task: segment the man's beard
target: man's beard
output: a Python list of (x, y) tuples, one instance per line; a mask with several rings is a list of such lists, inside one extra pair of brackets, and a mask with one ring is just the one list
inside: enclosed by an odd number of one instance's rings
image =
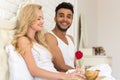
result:
[(56, 25), (58, 28), (60, 30), (64, 32), (66, 32), (70, 26), (69, 26), (65, 29), (61, 28), (59, 24), (56, 23)]

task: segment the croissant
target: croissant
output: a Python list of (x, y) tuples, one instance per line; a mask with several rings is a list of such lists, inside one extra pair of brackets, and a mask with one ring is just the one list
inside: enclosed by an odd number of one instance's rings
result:
[(85, 71), (85, 75), (87, 79), (88, 80), (94, 80), (98, 77), (99, 71), (97, 70), (87, 70)]

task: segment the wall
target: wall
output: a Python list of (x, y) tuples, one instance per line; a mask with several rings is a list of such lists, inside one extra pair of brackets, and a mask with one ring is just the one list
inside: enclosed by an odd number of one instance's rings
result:
[(84, 25), (83, 28), (85, 26), (87, 30), (86, 29), (88, 36), (87, 34), (88, 40), (88, 45), (89, 47), (94, 46), (96, 45), (97, 41), (97, 3), (96, 5), (97, 1), (95, 0), (78, 0), (78, 12), (79, 10), (78, 15), (79, 17), (81, 15), (82, 16), (83, 24), (80, 25)]
[(98, 0), (98, 36), (97, 40), (98, 38), (97, 44), (100, 45), (104, 46), (107, 52), (107, 55), (113, 56), (111, 57), (113, 58), (112, 61), (113, 75), (118, 79), (116, 80), (120, 80), (120, 68), (119, 70), (120, 64), (120, 57), (119, 59), (120, 53), (119, 55), (120, 51), (120, 35), (119, 37), (120, 31), (119, 32), (120, 26), (120, 4), (119, 6), (120, 0)]
[(120, 68), (119, 70), (120, 65), (119, 60), (120, 62), (120, 57), (119, 59), (120, 53), (119, 55), (120, 51), (119, 49), (120, 47), (120, 35), (119, 37), (120, 31), (119, 32), (120, 27), (119, 27), (120, 25), (119, 20), (120, 22), (120, 9), (119, 9), (120, 7), (119, 2), (120, 4), (120, 0), (78, 0), (78, 4), (79, 4), (78, 8), (79, 14), (82, 14), (84, 19), (84, 24), (85, 24), (87, 28), (88, 40), (88, 47), (97, 46), (103, 46), (105, 48), (106, 52), (106, 53), (108, 56), (112, 56), (112, 64), (113, 76), (118, 80), (120, 80)]

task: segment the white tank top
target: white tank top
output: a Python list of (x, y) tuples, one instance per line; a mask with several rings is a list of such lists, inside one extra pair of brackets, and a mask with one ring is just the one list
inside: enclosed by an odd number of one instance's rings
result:
[[(51, 59), (52, 59), (51, 53), (44, 47), (41, 45), (37, 43), (34, 43), (33, 45), (32, 52), (33, 56), (38, 67), (39, 67), (46, 70), (54, 72), (57, 72), (57, 70), (55, 69)], [(46, 80), (41, 78), (36, 77), (35, 76), (33, 80)]]
[(50, 33), (54, 35), (56, 38), (58, 43), (58, 47), (59, 47), (61, 51), (66, 65), (68, 65), (74, 68), (74, 61), (75, 47), (73, 41), (71, 40), (69, 36), (66, 35), (66, 38), (68, 42), (68, 45), (65, 43), (51, 31)]

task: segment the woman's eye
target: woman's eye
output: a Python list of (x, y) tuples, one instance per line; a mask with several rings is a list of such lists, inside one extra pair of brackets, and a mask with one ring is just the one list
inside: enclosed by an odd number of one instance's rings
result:
[(38, 18), (37, 20), (43, 20), (45, 18), (40, 17), (42, 18)]

